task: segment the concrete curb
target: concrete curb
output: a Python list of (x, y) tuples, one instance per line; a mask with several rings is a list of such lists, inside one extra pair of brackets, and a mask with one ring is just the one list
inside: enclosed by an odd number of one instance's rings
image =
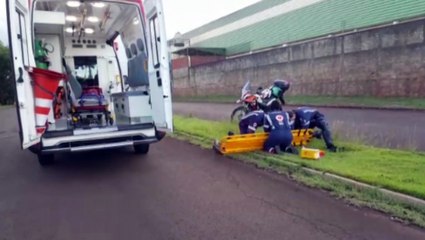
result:
[[(322, 176), (331, 179), (336, 180), (364, 189), (376, 190), (384, 195), (397, 201), (425, 208), (425, 200), (418, 198), (405, 194), (398, 192), (375, 186), (348, 178), (338, 175), (318, 170), (306, 167), (302, 167), (302, 166), (296, 163), (285, 161), (284, 165), (285, 164), (296, 167), (300, 167), (302, 170), (312, 174)], [(229, 156), (224, 157), (229, 157), (237, 160), (239, 159)]]
[[(306, 167), (304, 167), (299, 164), (287, 161), (283, 161), (288, 165), (299, 167), (303, 170), (312, 174), (323, 176), (329, 178), (351, 184), (361, 188), (365, 188), (377, 191), (393, 199), (406, 203), (417, 206), (424, 207), (425, 209), (425, 199), (414, 197), (403, 193), (397, 192), (384, 188), (376, 186), (361, 182), (335, 174)], [(244, 159), (232, 156), (228, 156), (224, 155), (225, 157), (238, 160), (242, 160)]]
[[(293, 162), (285, 161), (284, 164), (296, 167), (300, 167), (302, 170), (312, 174), (321, 176), (326, 177), (330, 179), (337, 180), (364, 189), (376, 190), (384, 195), (401, 202), (425, 208), (425, 199), (418, 198), (413, 196), (390, 190), (380, 187), (375, 186), (362, 182), (361, 182), (348, 178), (335, 174), (302, 166), (299, 164)], [(226, 156), (224, 157), (230, 157)]]
[[(348, 178), (338, 175), (306, 167), (303, 167), (299, 164), (287, 161), (283, 163), (291, 166), (300, 167), (304, 171), (308, 172), (312, 174), (326, 177), (330, 179), (337, 180), (349, 184), (353, 185), (360, 188), (365, 189), (375, 190), (379, 192), (388, 197), (401, 202), (416, 206), (423, 207), (425, 208), (425, 200), (405, 194), (398, 192), (375, 186)], [(240, 161), (244, 159), (236, 157), (223, 155), (224, 157)]]
[[(319, 175), (346, 183), (352, 184), (360, 188), (367, 189), (375, 190), (390, 198), (397, 200), (401, 202), (420, 207), (425, 207), (425, 200), (420, 198), (415, 197), (402, 193), (397, 192), (365, 183), (361, 182), (348, 178), (340, 176), (335, 174), (313, 169), (307, 167), (303, 167), (299, 164), (287, 161), (285, 161), (285, 164), (290, 165), (296, 167), (300, 167), (302, 170), (315, 175)], [(244, 161), (244, 159), (235, 156), (231, 156), (221, 155), (227, 158), (239, 161)], [(276, 169), (271, 168), (274, 172), (279, 173)], [(189, 142), (188, 140), (182, 140)], [(198, 146), (202, 148), (204, 147)], [(252, 164), (254, 163), (249, 163)]]
[(365, 188), (369, 189), (376, 190), (389, 197), (395, 199), (399, 201), (418, 206), (423, 207), (425, 207), (425, 200), (408, 195), (402, 193), (396, 192), (383, 188), (378, 187), (354, 180), (337, 175), (312, 169), (310, 168), (302, 167), (302, 169), (310, 173), (323, 176), (350, 184), (352, 184), (356, 186), (361, 188)]
[[(303, 167), (299, 164), (287, 161), (283, 161), (288, 165), (296, 167), (300, 167), (302, 170), (315, 175), (319, 175), (346, 183), (352, 184), (356, 186), (364, 189), (365, 188), (377, 191), (389, 197), (398, 201), (425, 208), (425, 199), (414, 197), (403, 193), (397, 192), (380, 187), (375, 186), (365, 183), (361, 182), (335, 174), (322, 171), (306, 167)], [(222, 155), (225, 157), (243, 161), (242, 157), (240, 160), (238, 157)]]

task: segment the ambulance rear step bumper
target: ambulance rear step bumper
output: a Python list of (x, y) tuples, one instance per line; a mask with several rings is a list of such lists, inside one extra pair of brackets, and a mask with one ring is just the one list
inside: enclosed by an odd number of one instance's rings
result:
[(154, 143), (159, 141), (165, 137), (166, 133), (155, 129), (153, 136), (147, 136), (140, 133), (125, 136), (100, 139), (83, 140), (73, 141), (68, 141), (52, 146), (45, 146), (41, 147), (41, 144), (30, 149), (33, 153), (40, 154), (49, 154), (63, 152), (79, 152), (95, 150), (117, 148), (123, 147), (132, 146), (136, 144), (149, 144)]
[[(132, 146), (135, 144), (149, 144), (157, 142), (161, 140), (156, 137), (151, 137), (138, 140), (126, 139), (118, 140), (111, 142), (106, 142), (103, 140), (99, 140), (90, 142), (78, 143), (79, 144), (73, 143), (64, 143), (57, 146), (46, 148), (42, 148), (41, 151), (42, 154), (47, 154), (63, 152), (80, 152), (96, 150), (118, 148)], [(115, 140), (114, 138), (110, 140)]]

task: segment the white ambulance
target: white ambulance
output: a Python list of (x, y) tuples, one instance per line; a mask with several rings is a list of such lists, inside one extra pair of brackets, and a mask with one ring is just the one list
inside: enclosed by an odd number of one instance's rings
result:
[(172, 110), (170, 65), (164, 26), (164, 20), (161, 0), (62, 0), (6, 0), (9, 38), (16, 88), (18, 118), (23, 149), (28, 149), (37, 154), (41, 165), (51, 164), (54, 160), (54, 154), (60, 152), (74, 152), (132, 146), (137, 153), (146, 154), (149, 150), (149, 145), (162, 139), (167, 131), (172, 131)]

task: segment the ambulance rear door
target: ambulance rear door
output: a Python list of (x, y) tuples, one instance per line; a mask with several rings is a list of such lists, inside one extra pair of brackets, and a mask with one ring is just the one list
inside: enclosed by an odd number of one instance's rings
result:
[(145, 0), (144, 4), (147, 21), (148, 33), (149, 38), (148, 41), (150, 57), (149, 58), (149, 80), (153, 114), (153, 118), (157, 127), (171, 131), (173, 130), (172, 101), (171, 92), (170, 60), (168, 53), (167, 41), (164, 20), (162, 0)]
[(33, 48), (31, 39), (30, 14), (30, 1), (26, 0), (6, 0), (7, 21), (10, 51), (12, 67), (12, 74), (11, 76), (16, 86), (16, 105), (20, 129), (20, 136), (22, 144), (22, 148), (25, 149), (40, 142), (40, 136), (37, 137), (34, 107), (34, 101), (33, 90), (30, 76), (28, 72), (30, 66), (35, 66), (33, 54)]

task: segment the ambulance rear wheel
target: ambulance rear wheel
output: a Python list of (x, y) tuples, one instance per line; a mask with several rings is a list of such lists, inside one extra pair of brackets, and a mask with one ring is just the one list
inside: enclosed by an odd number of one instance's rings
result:
[(38, 160), (40, 165), (43, 166), (48, 166), (53, 164), (54, 162), (54, 155), (52, 154), (38, 154)]
[(134, 149), (134, 150), (136, 154), (147, 154), (149, 151), (149, 144), (135, 144), (133, 145)]

